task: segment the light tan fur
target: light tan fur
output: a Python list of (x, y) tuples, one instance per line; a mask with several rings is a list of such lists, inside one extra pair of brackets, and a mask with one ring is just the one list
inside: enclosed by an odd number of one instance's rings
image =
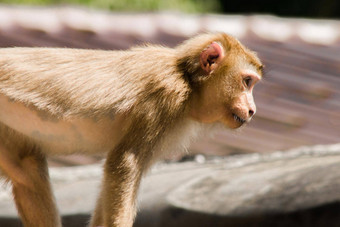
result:
[(225, 34), (205, 34), (193, 38), (173, 49), (159, 46), (148, 45), (124, 51), (115, 51), (39, 48), (8, 48), (0, 49), (0, 167), (2, 174), (13, 184), (13, 194), (20, 215), (25, 226), (40, 227), (61, 226), (51, 189), (45, 155), (68, 154), (78, 152), (87, 154), (107, 153), (101, 192), (90, 226), (116, 226), (125, 227), (132, 226), (135, 215), (135, 200), (141, 178), (146, 169), (166, 151), (188, 145), (188, 139), (195, 134), (202, 123), (210, 123), (221, 122), (230, 128), (237, 128), (250, 120), (255, 111), (252, 93), (253, 86), (261, 77), (261, 63), (254, 53), (245, 48), (235, 39)]

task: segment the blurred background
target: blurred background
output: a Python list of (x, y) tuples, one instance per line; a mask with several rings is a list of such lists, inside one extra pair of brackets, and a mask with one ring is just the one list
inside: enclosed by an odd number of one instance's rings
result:
[[(124, 0), (0, 0), (0, 47), (24, 46), (94, 48), (114, 50), (128, 48), (145, 42), (173, 46), (190, 37), (201, 32), (209, 32), (222, 31), (237, 37), (247, 46), (258, 53), (265, 65), (265, 80), (256, 86), (254, 94), (258, 112), (248, 127), (234, 132), (223, 129), (217, 130), (213, 136), (206, 136), (192, 144), (187, 154), (179, 154), (167, 158), (171, 161), (192, 161), (204, 163), (217, 157), (223, 158), (238, 155), (257, 154), (264, 155), (276, 152), (289, 152), (296, 148), (303, 148), (300, 153), (312, 148), (324, 146), (316, 152), (337, 152), (340, 135), (340, 1), (335, 0), (297, 0), (275, 1), (263, 0), (259, 1), (241, 0), (235, 1), (213, 0), (206, 1), (200, 0)], [(53, 157), (49, 159), (50, 167), (72, 167), (99, 164), (104, 156), (94, 156), (72, 155), (65, 157)], [(287, 226), (316, 226), (312, 222), (295, 222)], [(333, 202), (340, 200), (340, 195), (336, 195), (332, 200), (332, 211), (339, 209)], [(217, 226), (212, 222), (203, 226)], [(239, 223), (233, 226), (243, 226)], [(159, 226), (148, 224), (144, 226)], [(334, 183), (333, 179), (327, 182)], [(266, 226), (261, 224), (253, 226)], [(339, 216), (340, 212), (333, 215)], [(219, 226), (231, 226), (222, 224)]]
[(171, 0), (167, 1), (161, 0), (145, 0), (141, 1), (135, 0), (128, 0), (124, 1), (116, 0), (1, 0), (0, 3), (6, 4), (25, 5), (54, 6), (66, 5), (81, 6), (91, 8), (108, 10), (113, 11), (138, 12), (142, 11), (146, 12), (157, 11), (179, 11), (189, 13), (214, 13), (237, 14), (274, 14), (280, 16), (300, 17), (319, 18), (339, 18), (340, 12), (340, 3), (336, 0), (296, 0), (278, 1), (274, 2), (269, 0), (262, 0), (255, 2), (248, 0), (231, 1), (217, 0), (203, 1), (205, 0)]

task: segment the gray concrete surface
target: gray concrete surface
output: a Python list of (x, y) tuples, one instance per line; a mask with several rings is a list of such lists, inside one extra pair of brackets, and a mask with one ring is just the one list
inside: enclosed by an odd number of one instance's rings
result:
[[(232, 156), (223, 158), (210, 158), (206, 160), (201, 156), (194, 161), (178, 163), (161, 163), (154, 166), (143, 180), (139, 198), (139, 214), (135, 226), (147, 226), (152, 227), (163, 226), (205, 226), (209, 223), (217, 223), (216, 226), (229, 226), (231, 223), (236, 226), (243, 226), (243, 223), (254, 222), (254, 217), (261, 217), (262, 222), (276, 215), (288, 215), (324, 206), (333, 205), (340, 200), (340, 172), (338, 167), (340, 163), (340, 144), (324, 146), (304, 147), (284, 152), (276, 152), (268, 154), (253, 154)], [(50, 173), (59, 208), (64, 218), (64, 226), (84, 226), (94, 206), (101, 180), (101, 164), (88, 166), (51, 168)], [(11, 199), (9, 185), (0, 191), (0, 226), (18, 226), (16, 218), (16, 212)], [(335, 217), (340, 216), (340, 210), (333, 207), (333, 212), (337, 210)], [(319, 218), (316, 214), (312, 218)]]

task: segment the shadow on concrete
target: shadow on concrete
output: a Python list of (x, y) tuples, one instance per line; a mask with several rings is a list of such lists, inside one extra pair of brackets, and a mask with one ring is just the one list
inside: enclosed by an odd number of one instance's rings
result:
[(177, 208), (169, 208), (163, 211), (160, 217), (154, 217), (155, 213), (140, 212), (135, 223), (134, 227), (186, 227), (190, 226), (201, 227), (206, 227), (210, 226), (219, 227), (295, 227), (333, 227), (340, 226), (340, 202), (330, 204), (318, 207), (300, 211), (283, 214), (278, 214), (258, 216), (229, 217), (225, 216), (217, 216), (196, 212), (189, 211)]
[[(279, 214), (258, 216), (236, 217), (231, 217), (210, 215), (202, 213), (189, 211), (177, 208), (167, 208), (160, 213), (143, 211), (139, 212), (134, 227), (192, 227), (206, 227), (210, 226), (219, 227), (296, 227), (337, 227), (340, 223), (340, 202), (330, 204), (305, 210), (283, 214)], [(75, 215), (64, 216), (62, 221), (64, 227), (86, 227), (91, 215), (79, 214)], [(7, 227), (23, 227), (19, 219), (15, 218), (0, 217), (0, 226)]]
[[(78, 215), (73, 215), (63, 216), (62, 220), (63, 226), (64, 227), (86, 227), (90, 219), (90, 215), (82, 214), (76, 214)], [(3, 227), (23, 227), (22, 223), (21, 222), (18, 218), (13, 217), (11, 218), (1, 217), (0, 220), (0, 226)]]

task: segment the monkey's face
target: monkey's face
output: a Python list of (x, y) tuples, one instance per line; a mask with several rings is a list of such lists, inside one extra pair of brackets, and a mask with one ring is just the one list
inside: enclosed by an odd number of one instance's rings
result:
[[(225, 74), (219, 74), (213, 75), (212, 78), (204, 82), (197, 93), (193, 96), (193, 102), (191, 114), (195, 119), (203, 123), (209, 123), (220, 122), (230, 128), (235, 129), (249, 122), (256, 112), (256, 107), (253, 96), (253, 91), (255, 84), (262, 78), (255, 70), (245, 69), (240, 69), (233, 73), (228, 72)], [(217, 78), (213, 78), (214, 75)]]
[(227, 110), (226, 117), (221, 121), (225, 124), (231, 128), (237, 128), (249, 122), (252, 118), (256, 112), (256, 107), (255, 102), (253, 96), (253, 91), (255, 84), (262, 78), (255, 70), (247, 69), (243, 69), (236, 73), (234, 80), (232, 82), (231, 87), (233, 87), (233, 91), (234, 95), (233, 97), (229, 97), (230, 101), (226, 106)]
[[(191, 115), (194, 119), (204, 123), (209, 123), (220, 122), (230, 128), (235, 129), (240, 127), (250, 121), (256, 112), (256, 107), (253, 96), (253, 90), (255, 85), (261, 78), (261, 69), (262, 65), (257, 59), (255, 55), (242, 49), (242, 51), (235, 51), (229, 50), (229, 53), (220, 54), (215, 52), (223, 51), (223, 47), (215, 48), (216, 43), (213, 43), (215, 49), (207, 48), (203, 51), (210, 51), (209, 55), (218, 56), (214, 61), (202, 54), (200, 58), (203, 58), (201, 65), (204, 70), (209, 73), (208, 78), (199, 85), (193, 96)], [(217, 59), (222, 56), (224, 59)], [(208, 62), (203, 61), (207, 58)], [(211, 67), (206, 70), (210, 65)]]

